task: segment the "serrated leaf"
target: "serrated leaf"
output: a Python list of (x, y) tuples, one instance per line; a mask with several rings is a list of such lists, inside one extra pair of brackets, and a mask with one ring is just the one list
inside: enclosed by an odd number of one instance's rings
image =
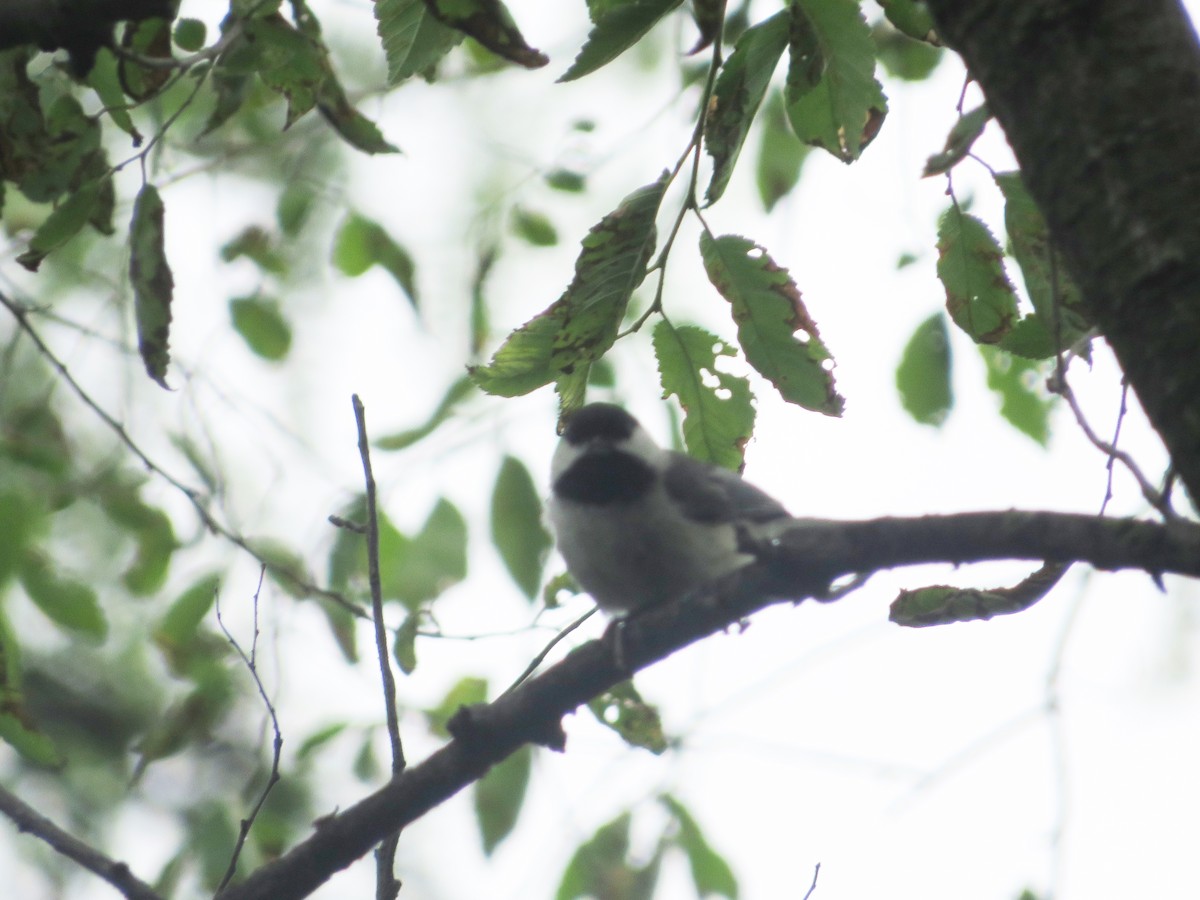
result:
[(164, 249), (164, 207), (156, 187), (147, 183), (142, 186), (135, 200), (130, 230), (130, 281), (133, 288), (139, 351), (148, 375), (163, 388), (168, 388), (165, 378), (169, 361), (169, 330), (172, 319), (173, 277)]
[(706, 193), (706, 202), (710, 205), (718, 200), (725, 190), (745, 140), (783, 51), (788, 45), (790, 15), (784, 10), (745, 31), (738, 40), (733, 52), (722, 66), (715, 84), (705, 125), (705, 149), (713, 159), (713, 172)]
[(991, 114), (986, 104), (982, 104), (974, 109), (961, 115), (952, 128), (946, 140), (943, 150), (927, 159), (922, 175), (926, 177), (947, 172), (965, 158), (991, 118)]
[(19, 568), (19, 579), (29, 597), (41, 611), (57, 625), (78, 635), (101, 641), (107, 636), (108, 622), (100, 606), (95, 590), (82, 582), (65, 576), (53, 570), (49, 561), (41, 552), (30, 548), (25, 554)]
[(1049, 231), (1041, 212), (1025, 188), (1019, 172), (997, 173), (995, 180), (1005, 199), (1005, 225), (1013, 254), (1021, 270), (1025, 285), (1036, 314), (1048, 333), (1054, 350), (1064, 350), (1078, 344), (1091, 329), (1081, 290), (1072, 276), (1062, 255), (1053, 248)]
[(951, 354), (945, 319), (941, 313), (936, 313), (918, 326), (906, 345), (896, 372), (896, 385), (900, 395), (902, 407), (919, 423), (939, 427), (943, 422), (954, 404), (950, 376), (951, 370)]
[(626, 680), (616, 685), (611, 689), (588, 701), (588, 707), (597, 720), (620, 735), (631, 746), (641, 747), (659, 756), (668, 748), (659, 713), (655, 706), (645, 702), (631, 680)]
[(402, 289), (414, 308), (418, 306), (418, 295), (415, 279), (415, 263), (406, 249), (392, 238), (381, 224), (357, 213), (351, 213), (342, 224), (335, 239), (332, 256), (333, 263), (344, 275), (357, 278), (376, 264), (387, 270)]
[(717, 356), (736, 356), (734, 349), (711, 333), (695, 326), (674, 326), (663, 320), (654, 328), (653, 341), (664, 397), (676, 395), (686, 414), (682, 429), (687, 450), (692, 456), (738, 471), (743, 464), (744, 447), (752, 433), (755, 414), (752, 394), (747, 380), (717, 369)]
[(832, 374), (832, 357), (821, 340), (815, 323), (808, 313), (795, 283), (786, 270), (775, 263), (764, 248), (745, 238), (729, 235), (714, 238), (707, 232), (701, 232), (700, 251), (709, 280), (731, 305), (733, 317), (738, 327), (739, 341), (749, 363), (775, 386), (785, 400), (828, 415), (841, 416), (845, 401), (836, 391)]
[(17, 262), (30, 271), (37, 272), (41, 262), (47, 255), (65, 244), (88, 224), (100, 204), (104, 183), (108, 182), (111, 190), (111, 179), (88, 182), (72, 193), (51, 212), (37, 229), (30, 240), (28, 249), (17, 257)]
[(437, 706), (424, 711), (432, 733), (441, 737), (448, 737), (447, 724), (452, 716), (463, 706), (469, 706), (486, 702), (488, 683), (486, 679), (467, 675), (455, 683)]
[(287, 110), (284, 128), (288, 128), (306, 113), (315, 108), (319, 91), (324, 81), (332, 76), (323, 46), (288, 22), (278, 13), (242, 20), (243, 35), (238, 39), (242, 47), (252, 48), (253, 60), (252, 68), (269, 88), (285, 98)]
[(492, 540), (512, 578), (531, 601), (537, 597), (545, 560), (552, 543), (551, 537), (543, 523), (541, 500), (533, 479), (525, 465), (514, 457), (506, 456), (501, 465), (492, 494), (491, 509), (491, 526)]
[(682, 803), (670, 795), (664, 795), (659, 798), (677, 823), (679, 829), (674, 841), (684, 852), (688, 860), (697, 896), (702, 898), (717, 895), (734, 900), (739, 896), (738, 882), (726, 860), (711, 847), (695, 819)]
[(589, 231), (575, 265), (575, 276), (564, 294), (547, 309), (512, 333), (486, 366), (471, 367), (472, 378), (486, 392), (502, 396), (519, 396), (553, 381), (560, 381), (561, 393), (575, 395), (585, 386), (588, 367), (612, 346), (631, 295), (643, 280), (655, 246), (655, 220), (669, 176), (665, 172), (660, 179), (633, 192)]
[(528, 45), (507, 8), (501, 0), (426, 0), (426, 5), (430, 12), (444, 24), (463, 32), (496, 55), (527, 68), (538, 68), (546, 65), (549, 60), (544, 54)]
[(955, 204), (943, 214), (939, 222), (937, 272), (946, 292), (947, 308), (955, 324), (979, 343), (997, 343), (1013, 328), (1017, 318), (1016, 295), (1004, 269), (1002, 251), (986, 225), (979, 219), (963, 212)]
[(792, 17), (792, 48), (786, 85), (787, 112), (795, 133), (803, 142), (823, 148), (846, 163), (855, 161), (877, 133), (887, 112), (887, 103), (880, 84), (874, 75), (875, 49), (868, 26), (856, 0), (795, 0), (789, 7)]
[(374, 7), (377, 29), (387, 60), (389, 85), (393, 85), (413, 75), (430, 69), (451, 49), (464, 39), (462, 33), (439, 22), (431, 13), (423, 0), (376, 0)]
[(769, 213), (778, 201), (791, 192), (798, 182), (803, 164), (811, 149), (796, 137), (788, 122), (785, 102), (781, 91), (773, 90), (769, 95), (759, 118), (761, 133), (759, 153), (755, 171), (756, 185), (765, 210)]
[(424, 602), (435, 598), (465, 577), (467, 569), (467, 524), (459, 510), (447, 500), (443, 498), (438, 500), (422, 528), (411, 540), (406, 549), (402, 565), (397, 573), (395, 595), (411, 611), (416, 611)]
[(417, 665), (417, 659), (415, 645), (420, 619), (419, 613), (410, 613), (396, 631), (393, 646), (393, 656), (402, 672), (407, 675), (413, 673)]
[(610, 62), (634, 45), (663, 17), (681, 4), (682, 0), (620, 0), (591, 8), (594, 20), (594, 26), (571, 67), (557, 81), (564, 82), (575, 80), (596, 70)]
[(446, 421), (450, 418), (460, 403), (474, 392), (475, 386), (469, 376), (462, 376), (449, 387), (436, 407), (423, 424), (414, 428), (390, 434), (376, 440), (373, 444), (381, 450), (395, 451), (404, 449), (418, 442), (431, 434)]
[(532, 747), (524, 745), (490, 769), (473, 787), (473, 794), (475, 813), (485, 855), (490, 856), (494, 850), (511, 832), (515, 825), (524, 801), (532, 764)]
[(1049, 439), (1049, 415), (1054, 400), (1045, 389), (1045, 374), (1038, 362), (1020, 357), (983, 344), (979, 348), (987, 365), (987, 386), (1001, 396), (1001, 415), (1018, 430), (1045, 447)]
[(255, 354), (270, 361), (280, 361), (286, 357), (290, 349), (292, 334), (290, 325), (284, 317), (277, 300), (257, 295), (231, 299), (229, 305), (233, 327)]

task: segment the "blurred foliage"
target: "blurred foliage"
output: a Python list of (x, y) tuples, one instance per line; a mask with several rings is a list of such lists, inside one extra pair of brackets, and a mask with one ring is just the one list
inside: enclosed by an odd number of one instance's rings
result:
[[(37, 299), (4, 296), (0, 378), (0, 739), (15, 751), (5, 785), (54, 792), (80, 836), (99, 845), (126, 804), (166, 811), (181, 825), (179, 844), (155, 878), (166, 894), (196, 881), (210, 892), (224, 875), (243, 815), (258, 802), (273, 768), (259, 686), (216, 615), (232, 560), (248, 551), (289, 598), (317, 604), (348, 665), (359, 660), (357, 625), (369, 598), (363, 496), (346, 502), (325, 559), (278, 536), (243, 536), (220, 519), (226, 449), (165, 425), (163, 431), (202, 486), (192, 489), (160, 470), (94, 398), (108, 389), (75, 383), (40, 333), (51, 330), (89, 346), (118, 345), (116, 386), (144, 376), (174, 389), (201, 376), (205, 361), (173, 359), (172, 332), (190, 317), (177, 307), (173, 256), (183, 242), (249, 285), (215, 301), (244, 350), (280, 371), (311, 364), (292, 351), (313, 294), (348, 280), (382, 276), (415, 317), (431, 313), (424, 284), (455, 266), (415, 255), (427, 210), (379, 189), (407, 218), (402, 229), (365, 212), (375, 197), (345, 196), (350, 159), (398, 153), (394, 138), (361, 111), (385, 110), (389, 92), (449, 91), (496, 76), (531, 79), (547, 61), (506, 6), (495, 0), (382, 0), (336, 12), (365, 38), (322, 27), (331, 5), (233, 0), (224, 9), (184, 0), (174, 21), (150, 17), (115, 30), (121, 53), (99, 44), (66, 60), (25, 45), (0, 52), (0, 205), (10, 257), (36, 276)], [(467, 422), (481, 392), (514, 397), (554, 383), (564, 410), (583, 403), (587, 389), (628, 387), (609, 350), (649, 323), (659, 391), (683, 407), (682, 436), (689, 453), (738, 469), (756, 418), (751, 376), (725, 363), (743, 361), (788, 403), (840, 416), (832, 357), (802, 299), (802, 284), (752, 237), (710, 233), (701, 211), (750, 178), (767, 213), (797, 197), (813, 155), (852, 163), (868, 152), (887, 115), (886, 78), (926, 79), (947, 55), (920, 0), (886, 0), (874, 22), (854, 0), (810, 0), (733, 8), (708, 0), (586, 0), (578, 55), (552, 62), (559, 81), (608, 77), (607, 66), (627, 53), (642, 77), (673, 80), (695, 115), (675, 158), (649, 161), (648, 183), (626, 185), (586, 233), (572, 232), (573, 204), (592, 191), (601, 162), (569, 151), (540, 164), (520, 189), (476, 195), (477, 212), (453, 258), (461, 261), (465, 336), (446, 342), (465, 375), (422, 379), (411, 388), (427, 399), (425, 419), (376, 439), (377, 449), (406, 454)], [(919, 422), (939, 425), (951, 411), (950, 348), (957, 338), (979, 342), (1004, 418), (1040, 444), (1049, 440), (1049, 402), (1036, 376), (1064, 348), (1085, 352), (1089, 321), (1017, 172), (996, 174), (1005, 222), (986, 222), (953, 199), (938, 228), (939, 272), (949, 313), (930, 316), (911, 336), (895, 374), (902, 407)], [(405, 532), (382, 513), (377, 525), (393, 658), (406, 674), (418, 668), (439, 599), (467, 576), (472, 547), (467, 515), (447, 497), (434, 497), (421, 524)], [(685, 856), (699, 896), (737, 897), (737, 879), (679, 797), (660, 798), (668, 819), (650, 847), (631, 852), (631, 811), (600, 827), (567, 862), (557, 896), (651, 897), (666, 854)], [(325, 753), (345, 753), (354, 776), (369, 784), (383, 777), (378, 725), (333, 721), (288, 739), (279, 780), (257, 817), (238, 869), (242, 874), (283, 852), (313, 820), (317, 765)], [(488, 507), (491, 550), (528, 601), (552, 609), (571, 581), (544, 571), (549, 545), (537, 483), (524, 462), (501, 451)], [(573, 276), (558, 300), (506, 336), (488, 363), (482, 353), (509, 312), (491, 309), (491, 274), (499, 262), (578, 245)], [(736, 339), (665, 315), (673, 300), (666, 265), (688, 215), (700, 226), (700, 263)], [(496, 853), (517, 825), (534, 767), (528, 747), (494, 768), (473, 791), (483, 852)], [(661, 753), (670, 748), (656, 710), (628, 683), (592, 701), (594, 715), (630, 744)], [(221, 235), (204, 234), (173, 187), (202, 178), (249, 197), (247, 221)], [(940, 151), (931, 144), (928, 173), (948, 178), (990, 123), (985, 107), (963, 113)], [(485, 702), (488, 682), (465, 671), (422, 721), (437, 740), (460, 705)], [(90, 327), (100, 306), (135, 327), (111, 342)], [(585, 148), (595, 124), (581, 109), (565, 139)], [(681, 24), (692, 46), (667, 49), (664, 35)], [(159, 766), (187, 791), (150, 787)], [(712, 166), (706, 185), (693, 168), (703, 150)], [(1029, 303), (1008, 273), (1017, 264)], [(214, 564), (209, 535), (223, 546)]]

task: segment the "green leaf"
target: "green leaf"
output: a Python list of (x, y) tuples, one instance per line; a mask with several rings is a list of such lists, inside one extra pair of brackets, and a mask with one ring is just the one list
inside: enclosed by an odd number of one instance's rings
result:
[(512, 578), (531, 601), (537, 598), (545, 560), (553, 541), (543, 522), (541, 500), (533, 479), (525, 465), (513, 456), (505, 456), (493, 489), (491, 505), (491, 526), (492, 540)]
[(0, 597), (9, 580), (17, 571), (25, 555), (26, 549), (44, 529), (47, 511), (42, 500), (33, 492), (23, 490), (15, 486), (0, 489), (0, 522), (4, 523), (4, 538), (0, 543)]
[(374, 441), (374, 445), (382, 450), (393, 451), (405, 449), (428, 436), (449, 419), (463, 400), (474, 392), (475, 386), (469, 376), (462, 376), (449, 387), (437, 406), (423, 424), (414, 428), (390, 434)]
[(524, 745), (490, 769), (474, 786), (473, 790), (476, 819), (479, 828), (485, 855), (490, 856), (494, 850), (511, 832), (515, 825), (524, 800), (529, 779), (533, 755), (531, 746)]
[(674, 841), (684, 852), (688, 860), (697, 896), (702, 898), (717, 895), (733, 900), (737, 900), (739, 893), (738, 883), (728, 862), (711, 847), (691, 813), (675, 798), (669, 795), (662, 795), (660, 800), (678, 824), (678, 833)]
[(599, 828), (589, 840), (579, 847), (568, 864), (555, 895), (556, 900), (577, 900), (581, 898), (619, 898), (623, 900), (649, 900), (653, 896), (662, 856), (661, 844), (647, 865), (640, 868), (633, 867), (628, 861), (631, 814), (626, 812)]
[(601, 357), (613, 344), (631, 294), (643, 280), (655, 246), (655, 220), (669, 176), (666, 172), (659, 180), (634, 191), (587, 233), (575, 265), (575, 276), (564, 294), (547, 309), (512, 333), (486, 366), (471, 367), (472, 378), (486, 392), (502, 396), (523, 395), (554, 380), (560, 382), (560, 394), (582, 390), (590, 364)]
[(427, 0), (426, 4), (430, 12), (444, 24), (463, 32), (496, 55), (527, 68), (538, 68), (546, 65), (549, 60), (544, 54), (528, 45), (507, 8), (501, 0)]
[(700, 251), (709, 280), (731, 305), (733, 317), (738, 327), (739, 341), (749, 363), (775, 385), (783, 398), (811, 410), (838, 417), (844, 409), (844, 400), (836, 391), (832, 374), (833, 359), (820, 338), (816, 325), (808, 313), (795, 283), (786, 270), (776, 264), (762, 247), (745, 238), (730, 235), (714, 238), (706, 231), (700, 235)]
[(340, 83), (332, 75), (321, 84), (318, 93), (317, 104), (323, 116), (341, 138), (351, 146), (367, 154), (398, 153), (399, 149), (385, 139), (379, 127), (353, 106)]
[(295, 753), (296, 763), (303, 763), (317, 751), (345, 731), (348, 726), (346, 722), (338, 722), (323, 727), (312, 733), (301, 742)]
[(211, 572), (197, 580), (174, 601), (164, 615), (154, 633), (154, 639), (159, 646), (172, 651), (182, 650), (187, 643), (193, 639), (201, 623), (213, 607), (220, 587), (220, 576)]
[(944, 315), (936, 313), (918, 326), (906, 345), (896, 372), (896, 384), (903, 408), (919, 423), (937, 427), (941, 425), (953, 406), (953, 396), (951, 386), (951, 352)]
[(176, 45), (185, 51), (196, 52), (204, 46), (206, 39), (206, 26), (203, 21), (191, 18), (181, 18), (175, 21), (173, 38)]
[(773, 90), (768, 96), (762, 114), (759, 118), (761, 133), (760, 149), (755, 172), (758, 191), (766, 212), (770, 212), (779, 200), (791, 192), (798, 182), (804, 161), (811, 149), (796, 137), (788, 122), (785, 102), (781, 91)]
[(245, 228), (235, 237), (221, 246), (219, 253), (221, 259), (227, 263), (242, 258), (249, 259), (265, 272), (277, 275), (284, 275), (288, 269), (288, 262), (280, 250), (274, 237), (264, 228), (252, 225)]
[(411, 540), (404, 553), (404, 560), (397, 574), (396, 595), (410, 611), (416, 611), (422, 603), (435, 598), (465, 577), (467, 569), (467, 525), (459, 510), (443, 497), (437, 503), (420, 531)]
[(140, 147), (144, 138), (135, 126), (129, 113), (127, 100), (121, 86), (117, 70), (117, 60), (109, 48), (101, 48), (92, 69), (89, 73), (87, 81), (104, 105), (104, 111), (118, 128), (130, 135), (134, 146)]
[(924, 0), (878, 0), (888, 21), (901, 32), (911, 38), (927, 42), (936, 42), (937, 38), (933, 19)]
[(297, 29), (278, 14), (242, 20), (243, 34), (238, 41), (239, 49), (252, 48), (249, 52), (253, 54), (249, 65), (269, 88), (285, 98), (287, 105), (285, 130), (316, 106), (318, 95), (325, 80), (333, 77), (324, 46), (310, 36)]
[(887, 112), (886, 100), (881, 86), (874, 76), (875, 49), (869, 28), (856, 0), (794, 0), (790, 7), (792, 18), (792, 49), (786, 86), (787, 111), (795, 133), (805, 143), (822, 148), (847, 163), (855, 161), (877, 133)]
[(415, 264), (407, 250), (393, 239), (382, 225), (357, 213), (351, 213), (342, 224), (335, 239), (332, 258), (334, 264), (344, 275), (358, 277), (377, 264), (389, 272), (405, 293), (414, 308), (418, 305), (418, 295), (415, 280)]
[(380, 770), (379, 762), (374, 747), (372, 735), (368, 734), (363, 741), (352, 765), (352, 771), (359, 780), (365, 783), (370, 783), (378, 777)]
[(140, 354), (149, 377), (164, 388), (168, 388), (165, 378), (169, 361), (169, 331), (172, 318), (173, 276), (164, 251), (164, 207), (156, 187), (147, 183), (141, 187), (134, 204), (130, 233), (130, 279), (133, 291)]
[(289, 352), (292, 339), (291, 327), (283, 315), (277, 299), (255, 296), (230, 299), (229, 306), (233, 327), (256, 355), (271, 361), (279, 361), (285, 358)]
[(268, 577), (295, 599), (302, 599), (310, 595), (310, 591), (306, 586), (314, 584), (314, 580), (301, 555), (280, 541), (272, 538), (252, 538), (247, 543), (253, 553), (266, 564)]
[(986, 225), (977, 218), (961, 211), (957, 205), (952, 205), (939, 220), (937, 273), (946, 291), (947, 308), (955, 324), (979, 343), (997, 343), (1012, 329), (1017, 317), (1016, 294), (1004, 271), (1002, 251)]
[(586, 188), (586, 177), (580, 173), (564, 169), (557, 169), (550, 172), (544, 177), (548, 186), (555, 190), (570, 193), (582, 193)]
[(694, 0), (691, 4), (693, 17), (699, 33), (698, 42), (689, 50), (689, 55), (694, 55), (712, 44), (720, 30), (724, 21), (725, 9), (726, 4), (725, 0)]
[(617, 684), (611, 689), (588, 701), (588, 707), (598, 721), (618, 734), (631, 746), (642, 747), (657, 755), (661, 755), (669, 746), (664, 733), (660, 715), (656, 707), (643, 699), (630, 679)]
[(415, 671), (417, 661), (415, 645), (420, 619), (420, 613), (409, 613), (396, 632), (393, 644), (393, 655), (402, 672), (407, 675)]
[(995, 180), (1005, 199), (1005, 225), (1013, 254), (1021, 270), (1025, 285), (1036, 314), (1050, 336), (1052, 348), (1064, 350), (1079, 343), (1091, 329), (1091, 322), (1085, 309), (1082, 292), (1072, 276), (1062, 255), (1053, 248), (1048, 228), (1039, 209), (1025, 188), (1019, 172), (997, 173)]
[(393, 85), (417, 73), (429, 70), (451, 49), (463, 40), (462, 33), (441, 23), (430, 13), (425, 0), (375, 0), (374, 11), (377, 22), (377, 31), (383, 46), (388, 67), (388, 84)]
[(9, 744), (28, 761), (36, 765), (55, 767), (61, 766), (64, 760), (50, 739), (38, 730), (25, 709), (22, 679), (21, 649), (12, 630), (0, 607), (0, 739)]
[(790, 15), (785, 9), (744, 32), (737, 42), (734, 51), (723, 64), (716, 81), (705, 125), (705, 149), (713, 159), (713, 172), (706, 193), (706, 202), (710, 205), (718, 200), (725, 190), (743, 145), (783, 51), (788, 45)]
[(161, 588), (166, 579), (173, 554), (179, 547), (170, 518), (163, 511), (147, 507), (146, 518), (136, 529), (137, 550), (134, 560), (122, 575), (123, 584), (136, 596), (146, 596)]
[(992, 347), (979, 346), (987, 366), (987, 386), (1001, 396), (1001, 415), (1016, 428), (1044, 447), (1049, 443), (1049, 413), (1054, 400), (1045, 390), (1045, 372), (1038, 362), (1020, 357)]
[(25, 554), (19, 568), (19, 579), (27, 594), (43, 613), (57, 625), (78, 635), (101, 641), (107, 636), (108, 626), (107, 620), (100, 606), (96, 592), (88, 585), (64, 576), (52, 570), (49, 562), (41, 552), (31, 548)]
[(557, 231), (548, 217), (541, 213), (525, 209), (521, 207), (514, 207), (511, 219), (513, 232), (519, 237), (533, 246), (553, 246), (557, 244), (559, 239)]
[(734, 349), (711, 333), (694, 326), (673, 326), (664, 319), (655, 326), (653, 342), (665, 397), (675, 395), (686, 413), (682, 431), (688, 452), (695, 457), (736, 470), (742, 466), (744, 447), (752, 433), (754, 417), (753, 397), (747, 380), (717, 369), (717, 356), (736, 356)]
[(424, 710), (432, 734), (448, 739), (447, 724), (452, 716), (463, 706), (469, 706), (486, 702), (488, 683), (486, 679), (470, 676), (460, 679), (450, 690), (436, 708)]
[(594, 26), (571, 67), (557, 81), (564, 82), (575, 80), (596, 70), (610, 62), (638, 42), (665, 15), (680, 5), (683, 0), (616, 0), (605, 4), (589, 4)]
[(991, 118), (991, 114), (986, 104), (982, 104), (974, 109), (961, 115), (952, 128), (946, 140), (944, 148), (941, 152), (928, 158), (923, 173), (923, 177), (947, 172), (965, 158)]
[(921, 81), (927, 79), (945, 56), (943, 49), (925, 41), (916, 39), (893, 27), (880, 22), (871, 31), (877, 47), (878, 60), (890, 76), (909, 81)]
[(93, 217), (100, 205), (105, 187), (112, 191), (111, 178), (106, 177), (96, 181), (89, 181), (72, 193), (50, 213), (38, 228), (30, 240), (28, 249), (17, 257), (17, 262), (30, 271), (36, 272), (41, 262), (47, 255), (65, 244), (78, 233)]

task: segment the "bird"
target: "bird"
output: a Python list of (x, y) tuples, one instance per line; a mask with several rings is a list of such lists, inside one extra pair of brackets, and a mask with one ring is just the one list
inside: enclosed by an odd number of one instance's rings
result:
[(755, 561), (755, 542), (767, 539), (772, 526), (792, 519), (783, 504), (728, 469), (658, 446), (636, 419), (619, 405), (597, 402), (582, 406), (568, 417), (551, 464), (551, 496), (546, 510), (561, 554), (571, 575), (604, 612), (616, 616), (694, 595), (716, 580)]

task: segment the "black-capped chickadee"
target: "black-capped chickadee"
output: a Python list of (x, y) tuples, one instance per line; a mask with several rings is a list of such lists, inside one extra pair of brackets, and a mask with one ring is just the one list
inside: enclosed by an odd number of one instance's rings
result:
[(729, 470), (657, 446), (635, 418), (618, 406), (595, 402), (576, 411), (569, 418), (552, 462), (552, 495), (548, 515), (569, 571), (602, 609), (614, 614), (681, 598), (756, 559), (747, 549), (769, 534), (769, 525), (791, 518), (782, 505)]

